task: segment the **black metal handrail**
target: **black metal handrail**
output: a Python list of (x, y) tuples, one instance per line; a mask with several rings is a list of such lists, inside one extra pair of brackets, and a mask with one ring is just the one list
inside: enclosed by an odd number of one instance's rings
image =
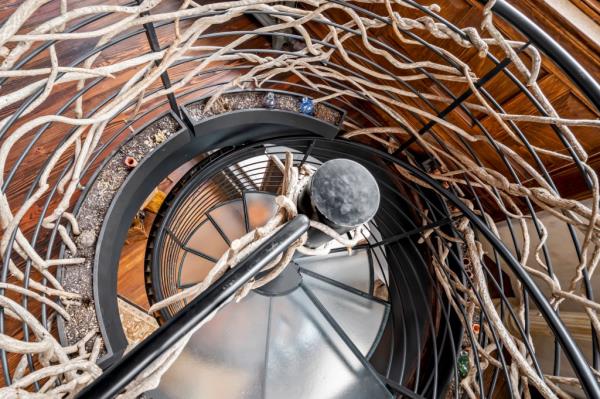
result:
[(585, 95), (589, 98), (596, 108), (600, 111), (600, 84), (589, 72), (582, 67), (580, 63), (559, 44), (547, 33), (537, 25), (532, 23), (530, 19), (507, 2), (502, 0), (496, 2), (492, 8), (492, 11), (506, 20), (523, 33), (539, 49), (546, 55), (552, 59), (572, 80)]
[(303, 215), (299, 215), (284, 226), (235, 267), (227, 273), (207, 290), (196, 298), (180, 312), (167, 322), (108, 369), (99, 377), (78, 394), (77, 399), (91, 398), (98, 399), (115, 397), (139, 374), (167, 350), (175, 344), (214, 311), (227, 301), (235, 292), (286, 249), (309, 229), (309, 219)]

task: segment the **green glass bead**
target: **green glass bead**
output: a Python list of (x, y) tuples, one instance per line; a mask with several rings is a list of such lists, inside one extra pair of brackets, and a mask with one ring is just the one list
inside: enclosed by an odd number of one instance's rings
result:
[(470, 363), (468, 353), (464, 352), (462, 352), (458, 358), (457, 363), (458, 369), (459, 375), (460, 373), (461, 378), (465, 378), (468, 374), (469, 373)]

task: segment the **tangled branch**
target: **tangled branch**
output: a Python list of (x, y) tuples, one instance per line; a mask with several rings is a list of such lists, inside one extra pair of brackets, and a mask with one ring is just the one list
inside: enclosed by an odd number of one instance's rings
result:
[[(60, 13), (29, 30), (24, 28), (33, 14), (43, 9), (48, 0), (25, 0), (0, 28), (0, 77), (8, 82), (25, 82), (22, 86), (4, 84), (0, 97), (0, 110), (21, 108), (16, 119), (9, 115), (0, 121), (0, 129), (7, 132), (0, 147), (0, 184), (7, 187), (0, 194), (1, 250), (13, 279), (23, 285), (1, 282), (0, 303), (6, 316), (29, 327), (34, 334), (32, 341), (0, 335), (0, 349), (21, 355), (10, 386), (0, 390), (0, 397), (27, 396), (33, 384), (45, 381), (39, 392), (60, 397), (72, 395), (101, 372), (95, 364), (103, 343), (98, 336), (88, 336), (74, 346), (62, 347), (32, 312), (7, 296), (11, 292), (50, 307), (56, 317), (69, 318), (65, 305), (76, 306), (82, 299), (80, 294), (64, 290), (51, 268), (82, 264), (72, 237), (79, 235), (78, 219), (72, 214), (73, 203), (80, 193), (87, 172), (111, 123), (124, 115), (131, 118), (146, 105), (202, 84), (200, 77), (214, 66), (244, 65), (235, 77), (207, 91), (212, 95), (205, 108), (210, 109), (225, 91), (250, 87), (273, 87), (275, 79), (297, 82), (317, 95), (314, 102), (333, 101), (345, 105), (364, 100), (382, 113), (367, 125), (346, 119), (344, 137), (365, 141), (394, 153), (399, 147), (399, 140), (414, 140), (416, 147), (436, 163), (428, 175), (484, 219), (496, 236), (501, 237), (493, 217), (472, 203), (472, 189), (487, 193), (503, 216), (518, 224), (522, 236), (517, 260), (527, 272), (548, 288), (550, 302), (557, 309), (565, 300), (578, 305), (590, 319), (594, 335), (600, 333), (599, 304), (587, 297), (581, 281), (592, 278), (600, 261), (598, 182), (595, 171), (586, 163), (588, 156), (571, 127), (600, 128), (600, 120), (562, 118), (537, 83), (543, 59), (531, 44), (505, 38), (494, 24), (490, 2), (484, 7), (482, 28), (468, 27), (457, 32), (428, 14), (410, 18), (416, 7), (400, 0), (361, 0), (345, 3), (316, 0), (299, 0), (294, 7), (274, 0), (242, 0), (202, 5), (183, 0), (175, 11), (160, 11), (161, 0), (146, 0), (135, 6), (97, 5), (69, 9), (62, 3)], [(532, 365), (532, 338), (506, 327), (497, 304), (491, 299), (483, 262), (484, 244), (466, 218), (454, 222), (459, 238), (447, 236), (437, 227), (421, 237), (434, 254), (432, 261), (437, 282), (459, 315), (462, 308), (468, 309), (461, 322), (469, 329), (476, 313), (485, 313), (484, 332), (496, 331), (500, 340), (483, 348), (472, 340), (468, 349), (470, 358), (492, 368), (504, 367), (498, 358), (504, 350), (511, 356), (507, 361), (514, 394), (519, 397), (518, 385), (528, 392), (530, 383), (545, 397), (568, 397), (564, 385), (576, 386), (578, 381), (548, 374), (540, 376)], [(478, 86), (479, 77), (469, 64), (448, 49), (455, 45), (485, 57), (497, 49), (510, 59), (526, 87), (545, 112), (539, 115), (523, 115), (500, 112)], [(273, 158), (286, 177), (282, 193), (277, 199), (278, 212), (268, 223), (235, 241), (203, 282), (154, 306), (151, 311), (199, 294), (296, 214), (296, 198), (312, 171), (294, 167), (288, 154), (285, 164)], [(580, 259), (566, 284), (550, 271), (544, 250), (550, 232), (538, 218), (533, 220), (536, 232), (532, 232), (521, 202), (539, 208), (581, 234)], [(30, 139), (30, 134), (46, 126), (59, 127), (66, 132), (39, 170), (39, 179), (25, 199), (17, 203), (10, 196), (13, 183), (7, 177), (21, 165), (13, 159), (19, 143)], [(485, 115), (503, 132), (493, 137), (458, 125), (423, 104), (450, 105), (456, 100), (450, 96), (405, 85), (433, 80), (460, 86), (473, 93), (460, 109)], [(161, 50), (145, 54), (128, 52), (107, 66), (99, 63), (112, 41), (151, 23), (172, 24), (175, 33), (172, 41)], [(545, 162), (579, 163), (590, 183), (591, 206), (561, 196), (540, 169), (537, 153)], [(52, 198), (41, 227), (49, 232), (54, 229), (73, 257), (46, 257), (22, 228), (27, 217), (47, 198)], [(270, 13), (276, 23), (229, 37), (224, 45), (214, 46), (203, 38), (209, 30), (226, 30), (227, 24), (252, 12)], [(570, 156), (560, 150), (526, 143), (515, 125), (525, 123), (555, 126), (566, 143)], [(403, 46), (432, 49), (448, 62), (409, 60), (373, 39), (385, 28)], [(185, 344), (184, 340), (130, 386), (125, 396), (134, 396), (155, 385)], [(299, 241), (268, 267), (269, 273), (249, 283), (237, 294), (238, 299), (276, 277), (284, 269), (294, 252), (316, 253)], [(278, 53), (251, 51), (253, 42), (270, 33), (293, 31), (297, 50)], [(76, 65), (63, 65), (58, 44), (93, 40), (95, 49)], [(507, 175), (481, 163), (469, 150), (469, 145), (494, 149), (514, 174)], [(95, 107), (86, 90), (92, 78), (108, 83), (122, 79), (113, 96)], [(459, 242), (463, 246), (465, 267), (473, 277), (468, 284), (448, 267), (449, 246)], [(67, 112), (48, 112), (48, 104), (60, 90), (71, 91), (76, 98)], [(50, 65), (26, 70), (28, 52), (45, 43)], [(163, 74), (183, 64), (190, 65), (171, 86), (152, 90)], [(79, 19), (105, 15), (112, 16), (103, 26), (84, 30), (71, 29)], [(422, 119), (436, 124), (447, 139), (441, 140), (435, 134), (421, 135), (412, 121)], [(479, 376), (473, 369), (459, 385), (471, 398), (475, 396)], [(431, 189), (431, 185), (396, 165), (397, 173), (414, 185)], [(350, 248), (355, 244), (314, 221), (312, 225)], [(524, 326), (525, 297), (520, 296), (515, 323)], [(381, 14), (360, 13), (361, 5), (373, 6)], [(33, 355), (41, 367), (33, 371), (26, 366)], [(41, 278), (25, 272), (22, 264), (29, 264)], [(437, 13), (435, 4), (426, 8)], [(532, 151), (537, 157), (522, 155)]]

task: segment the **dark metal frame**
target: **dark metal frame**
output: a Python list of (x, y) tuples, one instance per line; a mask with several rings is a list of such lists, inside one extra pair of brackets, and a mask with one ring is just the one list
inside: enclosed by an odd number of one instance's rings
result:
[[(106, 278), (108, 277), (105, 270), (101, 270), (97, 267), (99, 255), (97, 251), (93, 269), (93, 282), (94, 298), (98, 298), (99, 286), (106, 294), (110, 293), (109, 298), (113, 298), (114, 305), (118, 310), (117, 286), (109, 283)], [(103, 311), (107, 305), (98, 301), (94, 301), (100, 331), (103, 337), (110, 337), (113, 331), (123, 330), (119, 318), (108, 316)], [(73, 209), (75, 216), (86, 199), (90, 189), (104, 167), (115, 157), (119, 155), (120, 147), (110, 153), (97, 168), (88, 181)], [(112, 340), (104, 339), (104, 346), (106, 353), (98, 360), (101, 366), (105, 364), (107, 360), (116, 355), (120, 355), (127, 342), (123, 333), (122, 337), (116, 334)], [(189, 134), (186, 126), (176, 114), (170, 111), (159, 116), (157, 120), (167, 117), (173, 118), (180, 128), (170, 138), (177, 141)], [(102, 244), (110, 240), (111, 235), (110, 226), (105, 233), (104, 223), (97, 242), (97, 248), (102, 251)], [(67, 344), (67, 339), (64, 334), (64, 320), (60, 317), (57, 321), (59, 336), (63, 344)], [(139, 207), (139, 200), (143, 201), (143, 197), (136, 197), (133, 202), (128, 198), (118, 198), (126, 205)], [(137, 133), (141, 132), (157, 121), (153, 120), (142, 126), (138, 131), (123, 142), (125, 144), (133, 140)], [(57, 271), (57, 279), (62, 283), (64, 267), (59, 267)], [(115, 205), (114, 200), (107, 212), (107, 215), (113, 213)], [(63, 244), (60, 250), (60, 257), (64, 256), (66, 248)], [(115, 198), (119, 196), (120, 191), (115, 194)], [(115, 350), (112, 345), (119, 349)]]
[(596, 108), (600, 111), (600, 84), (559, 44), (554, 39), (517, 9), (511, 5), (505, 0), (498, 0), (492, 8), (492, 11), (497, 14), (510, 23), (523, 33), (533, 44), (556, 63), (571, 79), (585, 95), (589, 98)]
[[(299, 135), (319, 137), (323, 133), (331, 135), (337, 128), (318, 119), (279, 110), (253, 110), (220, 115), (202, 121), (191, 128), (197, 135), (192, 134), (186, 129), (171, 137), (152, 153), (141, 161), (136, 168), (131, 171), (126, 180), (115, 195), (103, 222), (96, 248), (96, 255), (94, 263), (94, 298), (98, 318), (102, 325), (101, 331), (107, 348), (107, 355), (103, 357), (102, 365), (106, 366), (119, 358), (127, 346), (127, 341), (120, 321), (116, 296), (119, 258), (129, 226), (124, 220), (132, 220), (141, 204), (158, 184), (180, 165), (199, 155), (220, 147), (254, 142), (271, 137), (281, 137)], [(259, 122), (264, 129), (248, 129), (252, 126), (256, 127)], [(256, 113), (260, 114), (259, 120)]]
[[(145, 274), (146, 288), (151, 305), (175, 293), (174, 291), (164, 292), (164, 286), (171, 290), (173, 281), (181, 279), (181, 268), (185, 257), (179, 257), (181, 250), (217, 262), (204, 254), (187, 248), (185, 244), (200, 226), (213, 221), (210, 214), (214, 209), (234, 201), (242, 201), (247, 231), (249, 230), (247, 207), (246, 203), (247, 195), (257, 194), (264, 195), (274, 195), (273, 189), (279, 188), (279, 181), (269, 181), (263, 192), (255, 191), (253, 184), (245, 184), (241, 181), (226, 188), (204, 191), (202, 195), (197, 195), (198, 188), (206, 186), (209, 180), (211, 188), (223, 186), (221, 171), (225, 171), (240, 162), (260, 156), (265, 158), (264, 151), (281, 158), (285, 155), (281, 152), (272, 150), (278, 148), (277, 141), (272, 141), (274, 147), (250, 146), (241, 146), (237, 148), (225, 148), (213, 153), (190, 170), (170, 191), (158, 213), (149, 235), (145, 259)], [(316, 273), (300, 268), (303, 274), (319, 279), (346, 291), (385, 305), (384, 325), (389, 315), (390, 304), (373, 296), (373, 263), (371, 258), (370, 271), (369, 292), (364, 292)], [(305, 153), (299, 148), (288, 149), (296, 152), (294, 157), (297, 163), (306, 163), (310, 152), (317, 141), (307, 138), (308, 149)], [(251, 165), (245, 164), (244, 168), (249, 168), (247, 177), (250, 180), (263, 170), (260, 166), (262, 159)], [(161, 310), (156, 316), (160, 320), (167, 320), (182, 307), (183, 302), (180, 306)], [(370, 359), (380, 340), (383, 330), (382, 328), (365, 359)], [(317, 160), (312, 159), (311, 166), (318, 167)], [(366, 250), (370, 252), (370, 247), (356, 249)], [(212, 224), (219, 230), (216, 222)], [(167, 242), (175, 244), (168, 246)], [(190, 203), (189, 198), (195, 199)]]
[[(182, 179), (181, 186), (181, 190), (188, 191), (199, 186), (203, 176), (212, 174), (217, 171), (222, 170), (225, 164), (213, 161), (219, 158), (219, 153), (223, 152), (226, 158), (230, 152), (241, 159), (245, 159), (255, 153), (262, 153), (264, 144), (283, 145), (289, 144), (293, 149), (299, 149), (300, 153), (296, 155), (297, 162), (308, 162), (308, 159), (312, 159), (310, 153), (320, 151), (323, 147), (323, 143), (327, 143), (334, 147), (347, 142), (341, 142), (337, 140), (331, 141), (325, 138), (311, 138), (308, 136), (303, 135), (298, 138), (284, 138), (276, 139), (270, 138), (262, 143), (260, 142), (253, 146), (249, 144), (245, 145), (240, 145), (233, 148), (227, 148), (222, 151), (210, 154), (207, 159), (194, 167), (203, 173), (197, 174), (193, 172), (187, 175)], [(413, 243), (401, 251), (395, 263), (392, 274), (396, 276), (394, 279), (398, 279), (402, 281), (413, 277), (405, 276), (405, 272), (401, 272), (400, 262), (405, 263), (417, 256), (418, 252)], [(164, 202), (166, 211), (160, 210), (154, 226), (158, 226), (162, 229), (165, 225), (160, 221), (167, 217), (170, 212), (178, 208), (177, 200), (183, 196), (179, 189), (175, 189)], [(402, 292), (393, 302), (398, 304), (405, 300), (410, 301), (412, 296), (425, 298), (423, 290), (427, 288), (425, 287), (414, 289), (410, 288)], [(421, 321), (410, 327), (412, 336), (420, 336), (422, 331), (426, 330), (432, 326), (432, 322), (427, 322), (420, 317)], [(394, 242), (398, 242), (402, 239), (413, 239), (422, 231), (431, 226), (422, 226), (419, 228), (414, 228), (402, 237), (395, 236)], [(410, 355), (403, 355), (417, 361), (420, 365), (421, 348), (413, 346), (409, 348)], [(456, 343), (460, 338), (460, 329), (455, 328), (453, 333), (442, 328), (442, 336), (452, 335), (452, 342)], [(154, 229), (150, 235), (150, 239), (153, 243), (150, 247), (150, 251), (153, 253), (160, 250), (158, 245), (160, 242), (151, 237), (160, 236)], [(154, 278), (160, 274), (155, 270), (159, 267), (153, 259), (157, 258), (156, 254), (147, 259), (151, 259), (149, 266), (154, 270), (149, 274)], [(333, 324), (333, 327), (344, 341), (349, 343), (349, 347), (353, 346), (352, 342), (349, 342), (344, 332), (338, 325)], [(340, 153), (343, 156), (348, 156), (360, 161), (361, 157), (356, 154), (351, 148), (345, 148), (349, 151)], [(419, 265), (416, 269), (413, 266), (413, 273), (421, 267), (427, 267), (423, 260), (415, 259), (409, 261)], [(381, 357), (381, 354), (377, 355), (374, 353), (376, 348), (372, 348), (366, 358), (360, 357), (364, 362), (368, 362), (371, 356)], [(429, 279), (423, 275), (422, 280), (419, 284), (413, 284), (414, 287), (418, 287), (423, 284), (427, 285)], [(384, 216), (389, 219), (406, 219), (406, 216), (400, 215), (393, 216), (389, 215)], [(419, 309), (415, 314), (429, 314), (428, 307)], [(440, 381), (449, 378), (450, 372), (452, 368), (451, 364), (445, 363), (448, 369), (448, 373), (446, 377), (441, 377)], [(384, 184), (383, 190), (395, 190), (391, 185)], [(402, 320), (402, 313), (394, 315), (396, 320)], [(404, 379), (417, 378), (411, 375), (408, 371)], [(444, 385), (436, 379), (433, 389), (434, 393), (436, 384)], [(172, 314), (163, 315), (163, 319), (168, 319)], [(413, 392), (409, 389), (403, 387), (403, 392)], [(449, 344), (439, 343), (440, 348), (444, 347)], [(309, 149), (305, 153), (301, 148), (304, 146)], [(393, 362), (404, 362), (400, 357)], [(429, 306), (424, 302), (420, 302), (420, 306)], [(386, 373), (385, 368), (379, 371), (379, 373)], [(432, 370), (437, 371), (439, 367), (436, 365)], [(394, 338), (396, 342), (400, 342), (401, 338)], [(375, 244), (371, 246), (376, 249), (379, 245)], [(396, 314), (401, 307), (396, 306)], [(431, 376), (427, 385), (431, 386)], [(412, 397), (420, 397), (415, 392)], [(444, 217), (444, 223), (447, 223), (447, 217)], [(382, 337), (381, 336), (376, 339), (378, 343)], [(248, 147), (252, 147), (250, 152), (247, 151)], [(451, 349), (444, 349), (453, 353)], [(382, 360), (387, 363), (387, 358)], [(404, 378), (397, 376), (393, 378)], [(395, 205), (396, 209), (400, 204)], [(370, 246), (366, 249), (370, 250)]]
[[(493, 10), (526, 35), (530, 41), (544, 51), (546, 55), (560, 66), (596, 107), (600, 110), (600, 86), (570, 55), (551, 38), (528, 19), (503, 0), (497, 0)], [(597, 385), (584, 370), (589, 370), (585, 361), (577, 352), (571, 353), (573, 342), (562, 326), (554, 332), (560, 335), (555, 344), (555, 373), (560, 372), (560, 353), (559, 342), (566, 345), (567, 350), (576, 369), (580, 371), (580, 376), (587, 392), (590, 397), (598, 397)], [(17, 168), (23, 161), (35, 143), (49, 126), (49, 124), (40, 128), (35, 134), (23, 153), (9, 172), (2, 188), (4, 193), (14, 179)], [(539, 109), (542, 115), (546, 115), (527, 89), (506, 67), (506, 60), (497, 60), (489, 54), (491, 60), (502, 69), (502, 73), (525, 93), (530, 101)], [(4, 137), (7, 131), (22, 114), (26, 107), (34, 101), (41, 93), (41, 89), (25, 101), (11, 117), (0, 131), (0, 138)], [(36, 226), (32, 241), (37, 247), (47, 243), (38, 241), (41, 236), (41, 221), (48, 210), (56, 189), (54, 185), (41, 213), (40, 220)], [(552, 186), (551, 178), (535, 152), (530, 146), (525, 137), (515, 124), (509, 124), (522, 139), (543, 174)], [(105, 49), (113, 45), (136, 35), (142, 34), (144, 30), (136, 30), (116, 38), (102, 46), (82, 56), (80, 60), (95, 52)], [(423, 12), (429, 14), (436, 20), (445, 24), (466, 39), (466, 35), (456, 27), (412, 0), (406, 0)], [(16, 236), (13, 235), (8, 243), (8, 248), (3, 258), (2, 281), (6, 281), (8, 274), (8, 261), (11, 257), (12, 245)], [(42, 52), (52, 43), (48, 42), (41, 45), (24, 58), (15, 68), (20, 68)], [(102, 77), (94, 80), (75, 96), (69, 99), (61, 111), (62, 112), (80, 96), (102, 82)], [(69, 30), (75, 31), (101, 19), (108, 14), (105, 14), (84, 19)], [(0, 357), (6, 383), (10, 383), (10, 377), (8, 373), (7, 359), (5, 351), (0, 351)], [(95, 153), (93, 161), (100, 156), (110, 143), (117, 139), (124, 131), (124, 127)], [(47, 236), (48, 244), (47, 256), (50, 257), (53, 249), (57, 232), (56, 228)], [(379, 41), (368, 38), (371, 42), (386, 48), (401, 59), (406, 60), (409, 58), (395, 49), (391, 49)], [(593, 363), (596, 368), (600, 363), (598, 344), (594, 336), (593, 341), (594, 355)], [(476, 118), (460, 103), (460, 107), (486, 135), (487, 133)], [(498, 246), (494, 255), (504, 257), (507, 250), (504, 243), (496, 242)], [(441, 89), (444, 93), (459, 100), (461, 96), (456, 97), (440, 82), (428, 75)], [(497, 109), (501, 110), (500, 106), (482, 88), (482, 92)], [(47, 311), (46, 306), (42, 304), (42, 322), (47, 325)], [(569, 147), (565, 145), (575, 163), (581, 167), (581, 163)], [(489, 230), (480, 219), (475, 218), (481, 225), (480, 230), (490, 235)], [(155, 25), (151, 24), (144, 28), (156, 37)], [(557, 322), (561, 325), (557, 315), (551, 312), (549, 317), (553, 324)], [(301, 84), (289, 85), (301, 91), (311, 89)], [(165, 160), (166, 165), (177, 166), (177, 160), (170, 158)], [(0, 309), (0, 333), (4, 328), (3, 310)], [(508, 162), (504, 160), (514, 179), (518, 181), (517, 175), (513, 171)], [(532, 215), (534, 223), (538, 223), (532, 206), (528, 202), (529, 209)], [(356, 6), (357, 11), (373, 17), (377, 16)], [(549, 266), (549, 275), (553, 274), (550, 258), (546, 252), (546, 259)], [(39, 175), (26, 196), (30, 197), (39, 179)], [(168, 102), (174, 108), (173, 98), (177, 101), (176, 97), (170, 96), (161, 106)], [(573, 231), (572, 233), (574, 246), (579, 252), (579, 245)], [(407, 30), (406, 35), (418, 41), (419, 37)], [(29, 275), (31, 271), (31, 265), (28, 261), (24, 274)], [(29, 331), (24, 324), (25, 339), (29, 339)], [(369, 116), (362, 113), (362, 117), (369, 121), (374, 122)], [(419, 96), (424, 103), (435, 109), (428, 101)], [(29, 357), (29, 369), (34, 369), (31, 357)], [(477, 196), (473, 190), (478, 207), (482, 208)], [(584, 281), (589, 288), (589, 278), (584, 275)], [(560, 132), (556, 130), (558, 137), (566, 144)], [(196, 89), (182, 94), (184, 95), (194, 94)], [(512, 310), (502, 305), (502, 312)], [(355, 109), (354, 105), (345, 103), (345, 106)], [(22, 303), (27, 306), (28, 299), (24, 298)], [(164, 87), (169, 87), (169, 83), (163, 80)], [(282, 83), (274, 80), (269, 83), (276, 84)], [(187, 156), (182, 151), (182, 160)], [(63, 171), (65, 173), (69, 165), (66, 165)], [(582, 178), (588, 178), (582, 171)], [(588, 289), (588, 297), (592, 299), (591, 294)], [(409, 84), (405, 84), (408, 89), (412, 89)], [(423, 121), (423, 126), (427, 125), (428, 121)], [(451, 60), (446, 59), (447, 63), (452, 64)], [(540, 300), (533, 294), (534, 300)], [(483, 387), (480, 394), (484, 396)], [(495, 264), (500, 267), (497, 259)], [(282, 34), (291, 37), (295, 35)], [(72, 65), (78, 65), (77, 61)], [(178, 109), (172, 109), (177, 113)], [(512, 231), (509, 220), (508, 224)], [(94, 163), (91, 162), (88, 168)], [(279, 33), (267, 34), (274, 35)]]
[[(399, 165), (417, 177), (425, 180), (441, 198), (443, 198), (461, 210), (465, 216), (469, 218), (480, 233), (493, 243), (502, 258), (520, 279), (524, 285), (526, 290), (543, 314), (563, 348), (569, 355), (569, 359), (584, 385), (587, 377), (587, 392), (591, 398), (596, 394), (594, 385), (590, 384), (594, 378), (583, 357), (559, 318), (552, 309), (539, 289), (510, 252), (493, 234), (482, 221), (471, 211), (451, 192), (443, 188), (431, 178), (424, 178), (427, 176), (423, 171), (397, 159), (383, 152), (364, 145), (343, 141), (336, 144), (337, 139), (330, 144), (337, 147), (346, 142), (347, 149), (344, 153), (360, 158), (359, 153), (370, 154), (379, 159)], [(417, 228), (397, 237), (393, 237), (394, 241), (409, 238), (412, 233), (416, 234), (434, 226), (448, 226), (449, 220), (446, 213), (435, 210), (439, 215), (440, 219), (429, 225)], [(268, 140), (279, 145), (289, 144), (293, 149), (295, 141), (306, 142), (306, 137), (278, 140)], [(371, 244), (372, 247), (377, 247), (384, 243), (389, 243), (389, 240), (385, 240), (380, 243)], [(322, 148), (319, 144), (312, 147), (313, 151)], [(323, 139), (314, 139), (314, 141), (323, 142)], [(190, 188), (196, 185), (185, 185)], [(444, 203), (438, 203), (438, 207)], [(457, 341), (453, 340), (455, 346)], [(430, 200), (430, 204), (435, 203)], [(407, 256), (406, 252), (403, 257)]]

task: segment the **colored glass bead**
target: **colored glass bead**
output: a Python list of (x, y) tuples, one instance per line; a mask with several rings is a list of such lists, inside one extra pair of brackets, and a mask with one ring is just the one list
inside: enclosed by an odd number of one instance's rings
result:
[(468, 354), (466, 351), (462, 351), (457, 360), (457, 364), (459, 375), (460, 373), (461, 378), (465, 378), (468, 375), (470, 366), (470, 362)]
[(275, 96), (273, 92), (268, 92), (265, 97), (263, 103), (263, 105), (267, 108), (271, 109), (275, 107), (276, 103), (275, 100)]
[(314, 113), (314, 105), (313, 100), (307, 97), (303, 97), (301, 100), (300, 107), (300, 112), (304, 114), (312, 116)]

